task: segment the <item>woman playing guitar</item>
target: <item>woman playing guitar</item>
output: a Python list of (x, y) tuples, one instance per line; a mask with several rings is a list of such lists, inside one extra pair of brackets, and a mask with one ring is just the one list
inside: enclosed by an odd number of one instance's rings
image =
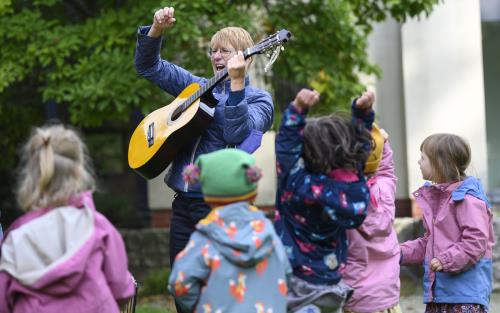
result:
[[(182, 171), (185, 166), (195, 160), (198, 155), (233, 146), (237, 146), (256, 135), (259, 142), (261, 135), (271, 127), (274, 111), (272, 99), (269, 93), (250, 85), (247, 70), (251, 63), (251, 58), (245, 59), (242, 51), (254, 45), (253, 40), (247, 31), (238, 27), (226, 27), (215, 33), (211, 40), (209, 53), (212, 66), (215, 74), (227, 68), (228, 78), (217, 85), (203, 101), (212, 102), (215, 109), (213, 122), (204, 130), (200, 136), (184, 143), (180, 152), (176, 155), (164, 180), (176, 193), (172, 206), (173, 212), (170, 231), (170, 259), (171, 265), (176, 256), (185, 246), (198, 221), (206, 216), (211, 209), (203, 200), (199, 185), (186, 184), (182, 178)], [(174, 8), (166, 7), (155, 12), (152, 25), (138, 28), (135, 61), (137, 72), (176, 98), (189, 84), (195, 82), (203, 86), (207, 79), (193, 74), (181, 67), (161, 58), (160, 51), (163, 31), (175, 25)], [(240, 147), (250, 153), (256, 149), (255, 145), (244, 145)]]

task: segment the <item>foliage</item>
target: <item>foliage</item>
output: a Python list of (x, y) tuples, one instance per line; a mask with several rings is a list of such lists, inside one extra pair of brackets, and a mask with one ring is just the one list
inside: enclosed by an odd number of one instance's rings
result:
[[(102, 0), (0, 0), (0, 114), (2, 133), (10, 136), (0, 136), (0, 143), (5, 151), (0, 171), (10, 182), (18, 144), (27, 136), (29, 125), (38, 124), (43, 120), (43, 105), (54, 101), (64, 113), (64, 118), (81, 127), (92, 127), (115, 121), (129, 121), (133, 112), (138, 109), (147, 112), (166, 103), (169, 97), (143, 78), (137, 76), (133, 63), (137, 26), (150, 24), (155, 10), (161, 6), (175, 6), (177, 25), (165, 34), (161, 55), (199, 75), (212, 76), (210, 65), (205, 53), (211, 35), (220, 27), (234, 25), (245, 27), (257, 40), (284, 27), (295, 35), (274, 66), (270, 81), (279, 95), (283, 81), (290, 86), (311, 86), (322, 91), (322, 106), (318, 106), (317, 113), (329, 112), (339, 104), (345, 105), (363, 89), (358, 74), (379, 75), (381, 70), (369, 62), (366, 51), (367, 39), (373, 24), (391, 16), (403, 23), (407, 18), (429, 13), (438, 0), (237, 0), (152, 1)], [(290, 98), (277, 97), (279, 105), (284, 106)], [(288, 97), (294, 94), (293, 90), (284, 95)]]
[(366, 39), (374, 22), (383, 21), (389, 14), (403, 23), (408, 16), (416, 16), (423, 12), (427, 14), (439, 0), (328, 1), (324, 0), (242, 1), (214, 0), (180, 1), (102, 1), (71, 1), (51, 0), (39, 1), (1, 0), (0, 5), (0, 93), (4, 93), (29, 81), (44, 102), (53, 100), (68, 107), (72, 123), (88, 126), (98, 125), (110, 120), (127, 120), (135, 106), (148, 111), (162, 103), (166, 96), (145, 80), (137, 77), (133, 63), (135, 33), (138, 25), (150, 23), (154, 10), (161, 4), (174, 6), (176, 10), (177, 26), (168, 31), (162, 55), (201, 75), (211, 75), (209, 63), (202, 52), (211, 36), (221, 26), (236, 24), (245, 27), (258, 39), (283, 27), (291, 30), (294, 36), (285, 53), (277, 62), (273, 79), (292, 80), (300, 84), (310, 85), (314, 81), (329, 97), (343, 103), (364, 88), (359, 84), (358, 73), (379, 74), (377, 67), (368, 61), (366, 53)]
[(170, 274), (170, 269), (159, 269), (149, 273), (142, 283), (140, 284), (139, 289), (139, 297), (141, 298), (149, 296), (158, 295), (168, 295), (167, 284)]
[(151, 306), (146, 304), (144, 305), (138, 305), (136, 312), (139, 313), (175, 313), (175, 310), (170, 310), (167, 308), (159, 307), (161, 308)]

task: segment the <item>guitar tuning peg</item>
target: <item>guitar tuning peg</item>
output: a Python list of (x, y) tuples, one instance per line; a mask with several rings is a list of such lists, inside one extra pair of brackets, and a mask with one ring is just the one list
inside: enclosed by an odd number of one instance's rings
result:
[(281, 51), (284, 51), (285, 50), (284, 46), (281, 46)]
[(269, 59), (271, 56), (271, 54), (270, 53), (266, 53), (266, 55)]

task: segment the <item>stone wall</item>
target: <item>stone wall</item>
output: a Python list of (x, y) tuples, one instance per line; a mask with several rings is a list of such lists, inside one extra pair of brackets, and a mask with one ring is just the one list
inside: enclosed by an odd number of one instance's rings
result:
[(128, 230), (121, 229), (120, 232), (124, 239), (128, 256), (129, 266), (130, 272), (135, 276), (138, 281), (141, 281), (152, 271), (169, 267), (169, 233), (167, 229), (150, 229)]

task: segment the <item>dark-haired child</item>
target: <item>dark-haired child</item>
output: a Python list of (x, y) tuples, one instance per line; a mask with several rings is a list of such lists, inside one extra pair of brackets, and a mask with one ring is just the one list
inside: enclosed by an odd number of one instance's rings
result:
[(283, 243), (293, 269), (293, 274), (289, 287), (288, 312), (340, 312), (343, 304), (353, 290), (341, 281), (342, 272), (346, 262), (347, 254), (346, 229), (358, 227), (366, 217), (369, 200), (369, 192), (363, 172), (363, 168), (371, 149), (371, 139), (370, 132), (374, 118), (372, 107), (375, 95), (371, 92), (366, 92), (352, 103), (352, 117), (338, 113), (306, 120), (308, 109), (319, 101), (319, 93), (313, 90), (302, 89), (284, 113), (281, 126), (276, 141), (277, 171), (278, 177), (276, 229)]

